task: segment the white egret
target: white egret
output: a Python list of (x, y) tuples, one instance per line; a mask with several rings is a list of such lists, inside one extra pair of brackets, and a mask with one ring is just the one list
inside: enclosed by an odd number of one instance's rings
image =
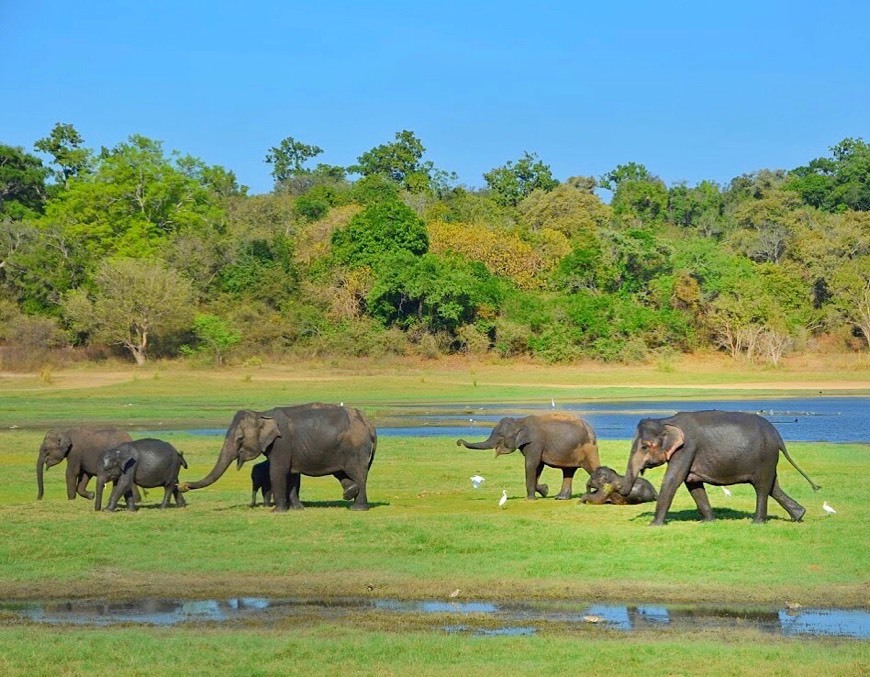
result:
[(551, 397), (551, 407), (554, 408), (556, 407), (556, 405), (553, 397)]
[(479, 488), (481, 484), (485, 481), (485, 478), (479, 475), (475, 475), (470, 478), (474, 489)]
[(822, 506), (825, 512), (829, 515), (831, 515), (836, 514), (836, 510), (832, 507), (825, 501)]
[(503, 490), (502, 495), (502, 496), (499, 501), (499, 507), (503, 509), (506, 504), (507, 500), (507, 494), (506, 490)]
[(723, 492), (726, 496), (731, 497), (732, 495), (732, 493), (727, 487), (723, 486), (721, 488)]

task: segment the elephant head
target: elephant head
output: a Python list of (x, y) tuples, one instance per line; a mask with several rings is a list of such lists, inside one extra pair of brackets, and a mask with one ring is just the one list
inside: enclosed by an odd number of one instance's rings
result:
[(518, 419), (506, 417), (501, 419), (495, 427), (487, 440), (477, 443), (469, 443), (462, 439), (457, 440), (457, 445), (472, 449), (496, 449), (496, 456), (510, 453), (530, 442), (531, 439), (528, 428), (525, 424), (523, 419)]
[(206, 477), (199, 481), (186, 483), (181, 487), (183, 491), (209, 486), (222, 476), (232, 462), (236, 461), (239, 469), (245, 461), (251, 460), (266, 452), (272, 444), (281, 434), (275, 417), (248, 410), (242, 410), (236, 414), (230, 427), (227, 432), (222, 449), (214, 467)]
[(682, 429), (675, 425), (669, 423), (670, 419), (642, 419), (638, 424), (632, 446), (625, 476), (619, 491), (624, 496), (629, 494), (638, 476), (643, 474), (646, 469), (659, 466), (669, 461), (674, 452), (684, 445), (685, 437)]
[(44, 469), (59, 464), (69, 453), (72, 446), (72, 440), (67, 432), (59, 431), (49, 431), (45, 436), (40, 447), (36, 468), (38, 488), (38, 493), (37, 500), (42, 500), (44, 491)]
[(622, 477), (612, 469), (606, 466), (600, 466), (591, 473), (586, 485), (587, 493), (595, 491), (603, 491), (609, 486), (610, 488), (619, 491), (622, 485)]

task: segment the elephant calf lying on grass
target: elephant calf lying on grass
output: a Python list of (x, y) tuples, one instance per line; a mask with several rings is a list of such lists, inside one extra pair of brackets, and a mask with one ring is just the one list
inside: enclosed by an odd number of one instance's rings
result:
[(586, 485), (586, 493), (580, 497), (580, 503), (603, 504), (607, 503), (619, 505), (636, 504), (655, 501), (657, 498), (657, 494), (653, 486), (648, 480), (638, 477), (627, 496), (623, 496), (619, 491), (624, 481), (624, 476), (620, 475), (607, 466), (600, 466), (590, 476)]

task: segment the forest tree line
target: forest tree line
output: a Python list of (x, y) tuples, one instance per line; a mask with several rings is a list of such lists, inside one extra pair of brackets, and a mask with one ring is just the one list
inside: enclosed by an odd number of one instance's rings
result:
[[(90, 149), (73, 125), (59, 123), (30, 150), (0, 143), (0, 342), (4, 368), (31, 368), (64, 352), (97, 359), (119, 351), (142, 365), (149, 357), (175, 357), (243, 363), (301, 355), (375, 356), (413, 354), (431, 357), (454, 352), (566, 362), (586, 358), (633, 363), (654, 355), (714, 348), (745, 360), (777, 363), (788, 351), (822, 343), (837, 350), (866, 350), (870, 337), (870, 147), (861, 139), (845, 138), (823, 156), (791, 170), (759, 170), (736, 177), (724, 186), (711, 181), (668, 186), (641, 163), (622, 164), (599, 178), (579, 175), (560, 182), (537, 154), (527, 153), (485, 173), (481, 189), (457, 185), (456, 176), (426, 160), (423, 142), (410, 130), (362, 154), (348, 167), (316, 163), (322, 149), (288, 137), (264, 153), (275, 181), (272, 193), (251, 195), (230, 170), (177, 152), (166, 152), (159, 141), (135, 134), (112, 148)], [(609, 190), (609, 204), (595, 192)]]

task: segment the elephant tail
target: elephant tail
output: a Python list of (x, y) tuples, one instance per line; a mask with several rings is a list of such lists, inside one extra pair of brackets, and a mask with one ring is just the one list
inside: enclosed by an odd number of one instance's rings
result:
[(181, 464), (183, 468), (188, 469), (188, 465), (184, 457), (182, 452), (178, 451), (177, 453), (180, 458)]
[(814, 483), (811, 479), (796, 463), (791, 457), (786, 448), (784, 442), (780, 442), (779, 450), (781, 451), (789, 462), (809, 483), (814, 491), (821, 489), (821, 486)]

